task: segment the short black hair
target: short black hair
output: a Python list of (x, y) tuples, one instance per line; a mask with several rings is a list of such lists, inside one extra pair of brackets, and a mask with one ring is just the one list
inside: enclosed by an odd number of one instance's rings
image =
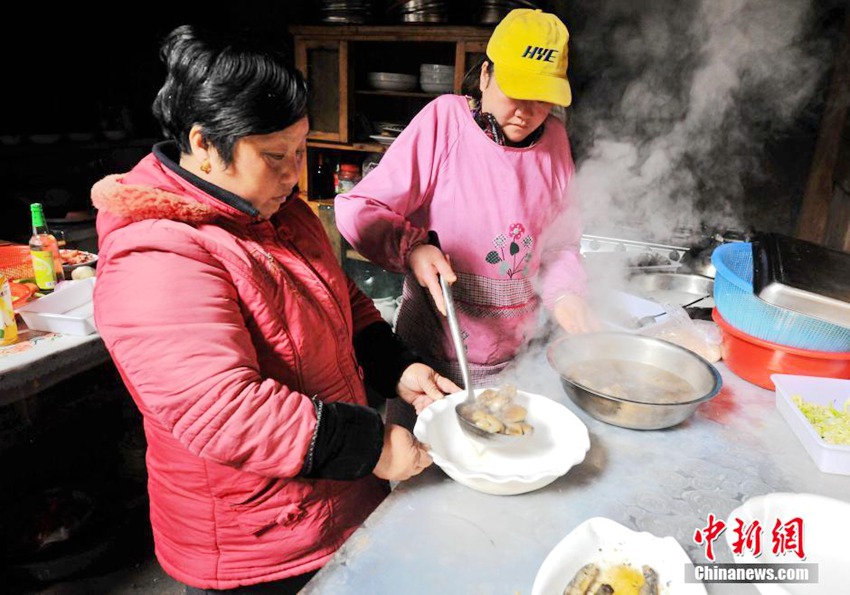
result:
[(487, 72), (492, 78), (495, 67), (493, 62), (486, 56), (479, 60), (470, 68), (466, 72), (462, 81), (461, 90), (462, 94), (469, 96), (480, 102), (482, 95), (480, 88), (480, 74), (482, 66), (486, 60), (488, 64)]
[(307, 85), (301, 73), (291, 65), (283, 52), (248, 35), (229, 34), (184, 24), (169, 33), (162, 43), (160, 55), (167, 68), (167, 76), (153, 103), (153, 113), (167, 137), (175, 140), (183, 153), (190, 153), (189, 132), (194, 125), (200, 125), (205, 142), (214, 147), (227, 166), (232, 162), (234, 144), (242, 137), (273, 133), (288, 127), (307, 115)]

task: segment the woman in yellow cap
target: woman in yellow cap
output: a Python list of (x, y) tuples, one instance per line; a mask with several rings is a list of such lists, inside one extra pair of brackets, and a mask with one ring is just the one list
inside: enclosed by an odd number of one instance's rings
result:
[(575, 170), (564, 125), (550, 114), (553, 107), (571, 104), (571, 92), (567, 76), (568, 30), (556, 15), (537, 10), (517, 9), (510, 12), (495, 29), (487, 45), (486, 58), (476, 70), (472, 96), (444, 95), (429, 103), (398, 136), (377, 167), (350, 192), (336, 197), (335, 214), (340, 233), (362, 254), (385, 269), (407, 273), (396, 331), (418, 350), (430, 364), (459, 383), (460, 375), (445, 316), (438, 274), (453, 284), (453, 295), (467, 352), (473, 386), (490, 385), (537, 329), (541, 302), (567, 332), (583, 332), (596, 326), (584, 300), (585, 277), (579, 252), (581, 230), (568, 189)]

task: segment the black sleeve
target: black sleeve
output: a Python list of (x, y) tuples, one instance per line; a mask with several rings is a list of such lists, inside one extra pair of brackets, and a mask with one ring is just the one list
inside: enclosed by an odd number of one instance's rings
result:
[(301, 473), (301, 477), (341, 480), (351, 480), (363, 477), (371, 473), (378, 461), (383, 447), (384, 424), (378, 412), (368, 407), (345, 403), (325, 403), (314, 398), (313, 403), (316, 410), (317, 424), (309, 452)]
[(355, 335), (353, 343), (357, 359), (364, 371), (364, 380), (368, 387), (372, 388), (385, 398), (393, 398), (397, 396), (395, 389), (404, 370), (413, 363), (422, 362), (421, 358), (402, 341), (392, 330), (390, 325), (382, 321), (368, 326)]

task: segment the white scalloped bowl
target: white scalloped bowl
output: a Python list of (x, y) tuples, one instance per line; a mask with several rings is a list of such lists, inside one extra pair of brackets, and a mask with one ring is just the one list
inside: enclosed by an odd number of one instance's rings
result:
[(681, 545), (672, 537), (658, 537), (648, 532), (636, 532), (606, 517), (593, 517), (580, 524), (557, 544), (546, 557), (537, 573), (532, 588), (531, 595), (561, 595), (577, 571), (586, 564), (593, 562), (603, 566), (626, 564), (638, 569), (645, 564), (651, 566), (658, 576), (659, 594), (664, 595), (704, 595), (706, 590), (702, 583), (685, 583), (685, 566), (692, 562)]
[[(728, 515), (724, 534), (735, 563), (758, 563), (763, 564), (786, 563), (804, 563), (817, 565), (818, 583), (756, 584), (757, 590), (763, 595), (779, 595), (832, 594), (847, 593), (850, 585), (850, 550), (845, 542), (850, 531), (850, 502), (816, 494), (805, 493), (776, 492), (750, 498)], [(773, 553), (772, 532), (778, 520), (782, 525), (796, 518), (802, 519), (804, 561), (791, 551)], [(748, 548), (742, 548), (741, 554), (736, 554), (733, 547), (734, 541), (738, 538), (734, 530), (739, 520), (748, 528), (758, 521), (763, 533), (761, 537), (761, 554), (757, 557)]]
[[(495, 495), (514, 495), (540, 489), (567, 473), (573, 466), (583, 461), (590, 445), (587, 428), (579, 418), (560, 403), (541, 395), (518, 391), (515, 402), (528, 410), (526, 421), (535, 427), (531, 435), (520, 437), (511, 445), (481, 449), (461, 431), (454, 407), (465, 399), (465, 391), (450, 395), (434, 403), (419, 415), (413, 432), (420, 441), (428, 444), (434, 461), (448, 475), (456, 481), (478, 491)], [(486, 389), (478, 389), (477, 394)]]

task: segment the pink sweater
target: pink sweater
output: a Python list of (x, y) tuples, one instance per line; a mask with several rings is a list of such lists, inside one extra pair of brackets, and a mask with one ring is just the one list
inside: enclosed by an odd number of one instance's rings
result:
[[(428, 230), (437, 230), (443, 250), (448, 254), (459, 277), (453, 292), (473, 374), (481, 378), (498, 371), (510, 360), (537, 325), (540, 300), (550, 306), (560, 294), (584, 292), (585, 278), (579, 252), (580, 224), (567, 188), (575, 171), (564, 125), (550, 115), (543, 136), (529, 148), (501, 147), (486, 136), (473, 119), (464, 96), (443, 95), (426, 106), (394, 142), (381, 161), (350, 193), (338, 196), (335, 203), (336, 222), (342, 235), (362, 254), (385, 269), (407, 273), (406, 260), (411, 248), (425, 240)], [(414, 280), (408, 276), (397, 331), (435, 364), (452, 373), (455, 357), (445, 319), (434, 310)]]

